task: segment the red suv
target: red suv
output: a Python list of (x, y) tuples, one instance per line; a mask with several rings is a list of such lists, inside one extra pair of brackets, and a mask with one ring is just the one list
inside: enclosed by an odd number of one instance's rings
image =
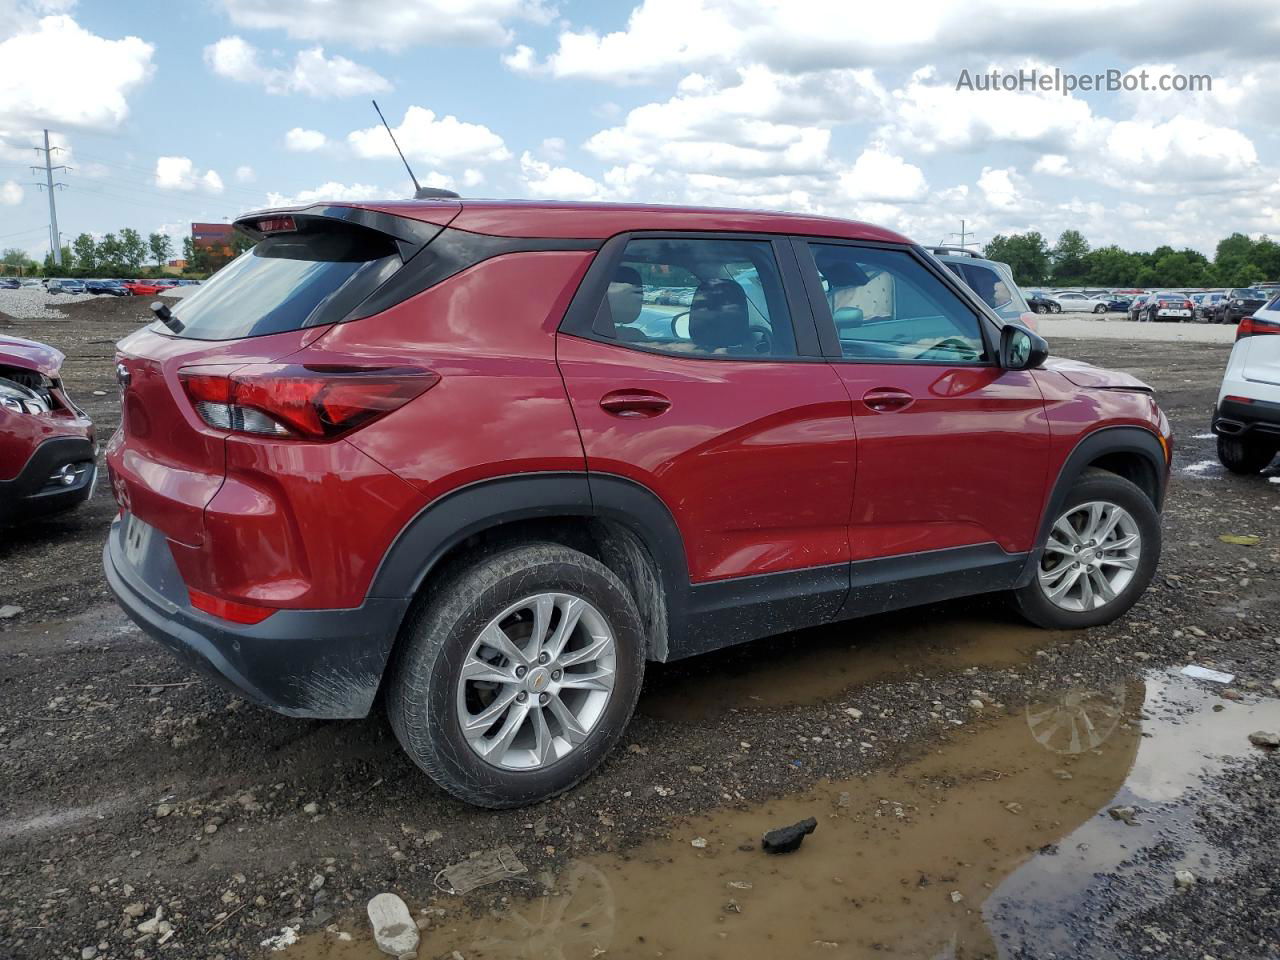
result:
[(118, 348), (124, 423), (108, 445), (111, 482), (121, 508), (104, 555), (108, 579), (122, 606), (152, 636), (255, 702), (295, 717), (362, 718), (381, 692), (402, 747), (439, 785), (469, 802), (498, 808), (536, 801), (569, 787), (593, 769), (619, 738), (636, 702), (644, 667), (784, 631), (965, 595), (1006, 590), (1033, 623), (1060, 628), (1104, 624), (1128, 610), (1150, 581), (1160, 552), (1160, 510), (1170, 466), (1170, 429), (1147, 386), (1129, 376), (1047, 358), (1046, 342), (1021, 326), (1003, 322), (928, 253), (896, 233), (857, 222), (794, 215), (646, 206), (437, 200), (419, 202), (327, 205), (252, 214), (236, 224), (259, 243)]

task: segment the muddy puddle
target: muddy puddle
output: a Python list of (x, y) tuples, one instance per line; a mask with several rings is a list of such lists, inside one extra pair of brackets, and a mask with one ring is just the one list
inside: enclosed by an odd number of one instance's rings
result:
[[(800, 632), (663, 668), (652, 666), (637, 711), (642, 715), (682, 722), (705, 720), (735, 708), (772, 707), (817, 703), (832, 699), (851, 688), (903, 674), (953, 672), (975, 666), (998, 668), (1027, 662), (1038, 650), (1054, 646), (1064, 635), (1027, 626), (1025, 622), (989, 608), (965, 609), (948, 608), (914, 610)], [(714, 683), (708, 682), (707, 673), (714, 673)]]
[[(1077, 922), (1093, 930), (1123, 918), (1089, 909), (1099, 884), (1127, 883), (1131, 910), (1173, 894), (1173, 871), (1185, 865), (1204, 878), (1225, 866), (1206, 839), (1197, 834), (1192, 798), (1204, 779), (1235, 759), (1279, 763), (1248, 744), (1249, 731), (1280, 726), (1280, 700), (1223, 701), (1214, 686), (1163, 673), (1127, 685), (1074, 690), (954, 735), (932, 752), (892, 773), (821, 784), (805, 793), (747, 810), (722, 811), (675, 825), (670, 837), (621, 854), (572, 861), (559, 875), (529, 878), (527, 898), (514, 895), (503, 909), (473, 916), (459, 898), (401, 891), (427, 924), (418, 956), (497, 960), (686, 957), (744, 960), (799, 956), (962, 958), (1018, 954), (1070, 956)], [(332, 931), (305, 938), (280, 955), (296, 960), (353, 960), (380, 957), (362, 918), (347, 921), (351, 942)], [(767, 856), (758, 849), (764, 830), (814, 816), (818, 828), (793, 855)], [(1160, 842), (1181, 851), (1176, 862), (1145, 866), (1141, 852)]]

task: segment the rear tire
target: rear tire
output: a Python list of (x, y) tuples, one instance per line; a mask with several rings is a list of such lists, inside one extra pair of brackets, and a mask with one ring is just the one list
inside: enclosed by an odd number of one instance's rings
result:
[[(1059, 510), (1045, 542), (1039, 545), (1040, 553), (1031, 582), (1013, 591), (1014, 604), (1028, 621), (1045, 629), (1078, 629), (1110, 623), (1126, 613), (1139, 599), (1153, 577), (1161, 551), (1161, 527), (1159, 514), (1144, 492), (1130, 481), (1106, 471), (1090, 468), (1076, 481)], [(1089, 521), (1096, 514), (1100, 521), (1091, 544)], [(1054, 600), (1051, 595), (1065, 585), (1068, 589)], [(1076, 540), (1081, 549), (1074, 553)], [(1115, 517), (1109, 530), (1106, 525)]]
[[(516, 807), (547, 799), (576, 785), (599, 765), (624, 732), (639, 694), (644, 666), (644, 634), (634, 600), (619, 578), (595, 558), (556, 543), (525, 544), (469, 563), (430, 588), (430, 600), (418, 607), (403, 629), (389, 684), (387, 712), (396, 737), (417, 766), (442, 788), (465, 802), (488, 808)], [(578, 611), (559, 656), (540, 662), (537, 651), (551, 649), (569, 611)], [(574, 654), (584, 656), (610, 636), (609, 652), (570, 664)], [(599, 682), (603, 676), (610, 687), (602, 700)], [(515, 729), (504, 741), (508, 724)]]
[(1094, 308), (1093, 312), (1096, 314), (1104, 314), (1107, 312), (1107, 308), (1103, 305), (1100, 304)]
[(1276, 445), (1272, 443), (1244, 437), (1227, 437), (1219, 435), (1217, 439), (1217, 449), (1219, 460), (1230, 472), (1241, 475), (1255, 475), (1270, 465), (1277, 451)]

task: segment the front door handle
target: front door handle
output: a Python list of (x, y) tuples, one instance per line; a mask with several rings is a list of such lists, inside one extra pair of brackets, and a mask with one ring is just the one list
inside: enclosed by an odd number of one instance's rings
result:
[(865, 405), (872, 410), (879, 412), (894, 412), (904, 410), (913, 403), (915, 398), (908, 392), (894, 388), (876, 388), (866, 392), (862, 398)]
[(607, 393), (600, 401), (601, 408), (611, 415), (627, 418), (648, 417), (658, 416), (671, 407), (671, 401), (663, 395), (649, 390), (633, 389), (624, 389)]

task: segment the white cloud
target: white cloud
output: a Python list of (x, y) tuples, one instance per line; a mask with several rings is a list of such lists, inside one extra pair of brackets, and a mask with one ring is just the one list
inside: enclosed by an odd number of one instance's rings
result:
[(267, 206), (273, 207), (286, 206), (301, 206), (320, 201), (365, 201), (403, 198), (403, 193), (390, 192), (384, 188), (358, 183), (348, 185), (331, 180), (314, 189), (300, 191), (292, 195), (270, 192), (267, 198)]
[(0, 124), (35, 127), (51, 125), (113, 131), (129, 115), (128, 96), (149, 79), (153, 71), (153, 46), (134, 36), (112, 41), (88, 32), (68, 16), (50, 16), (0, 42)]
[(288, 150), (296, 152), (313, 152), (322, 149), (329, 143), (325, 134), (319, 131), (296, 127), (289, 130), (285, 136), (285, 145)]
[(1025, 181), (1014, 168), (997, 169), (984, 167), (978, 180), (978, 187), (986, 201), (993, 207), (1000, 210), (1012, 210), (1024, 207), (1026, 202), (1023, 192)]
[(24, 195), (24, 191), (21, 185), (14, 181), (9, 180), (0, 185), (0, 204), (5, 205), (16, 205), (22, 202)]
[(235, 172), (235, 178), (237, 182), (244, 183), (248, 183), (252, 182), (257, 178), (254, 170), (251, 166), (245, 165), (240, 165)]
[(222, 4), (234, 24), (251, 29), (278, 29), (297, 39), (333, 41), (365, 48), (374, 47), (397, 50), (416, 45), (502, 45), (511, 41), (510, 24), (517, 21), (548, 23), (554, 10), (542, 0), (349, 0), (293, 0), (285, 5), (276, 0), (222, 0)]
[(205, 62), (215, 74), (238, 82), (258, 85), (271, 94), (301, 94), (318, 98), (343, 97), (376, 93), (390, 89), (390, 83), (375, 71), (341, 56), (326, 57), (322, 46), (297, 52), (290, 67), (266, 66), (261, 51), (238, 36), (227, 36), (204, 48)]
[(679, 82), (676, 96), (662, 103), (650, 103), (629, 111), (623, 124), (600, 131), (586, 142), (587, 150), (607, 163), (625, 164), (638, 156), (674, 169), (718, 174), (751, 173), (757, 175), (815, 172), (827, 167), (831, 125), (880, 109), (884, 94), (869, 71), (832, 71), (819, 75), (787, 76), (762, 67), (746, 67), (726, 81), (692, 73)]
[[(918, 63), (943, 57), (972, 68), (974, 58), (1036, 56), (1060, 60), (1104, 49), (1129, 56), (1136, 45), (1148, 56), (1174, 57), (1205, 53), (1228, 53), (1266, 62), (1280, 36), (1273, 0), (1224, 0), (1239, 28), (1223, 28), (1230, 21), (1222, 7), (1191, 0), (1166, 0), (1157, 11), (1141, 0), (1083, 0), (1070, 4), (1029, 4), (1022, 0), (971, 0), (963, 5), (941, 0), (872, 5), (841, 0), (792, 0), (763, 3), (758, 0), (644, 0), (632, 10), (624, 29), (603, 34), (592, 28), (563, 28), (555, 50), (540, 66), (556, 77), (577, 76), (615, 83), (650, 79), (672, 72), (693, 69), (712, 71), (745, 63), (763, 63), (785, 71)], [(520, 57), (528, 70), (538, 65), (535, 54)]]
[(199, 189), (215, 194), (223, 193), (224, 185), (219, 174), (214, 170), (198, 171), (190, 158), (183, 156), (162, 156), (157, 159), (154, 180), (157, 188), (190, 191)]
[(928, 189), (925, 177), (921, 169), (899, 157), (886, 152), (882, 145), (874, 145), (862, 152), (853, 166), (840, 174), (840, 184), (845, 196), (855, 201), (868, 200), (903, 202), (917, 202), (924, 199)]
[[(417, 106), (409, 106), (399, 126), (393, 128), (396, 139), (407, 158), (422, 161), (435, 166), (447, 166), (454, 163), (483, 163), (504, 161), (511, 156), (502, 138), (486, 126), (462, 121), (452, 115), (438, 117), (432, 110)], [(347, 140), (357, 156), (366, 158), (397, 157), (395, 147), (380, 124), (348, 133)]]
[(562, 166), (555, 166), (536, 159), (526, 150), (520, 158), (522, 180), (528, 195), (538, 198), (588, 200), (605, 199), (608, 192), (602, 184), (581, 172)]
[(538, 68), (535, 59), (536, 55), (532, 48), (523, 44), (516, 46), (510, 54), (503, 55), (501, 59), (506, 67), (517, 73), (530, 73), (537, 72)]

